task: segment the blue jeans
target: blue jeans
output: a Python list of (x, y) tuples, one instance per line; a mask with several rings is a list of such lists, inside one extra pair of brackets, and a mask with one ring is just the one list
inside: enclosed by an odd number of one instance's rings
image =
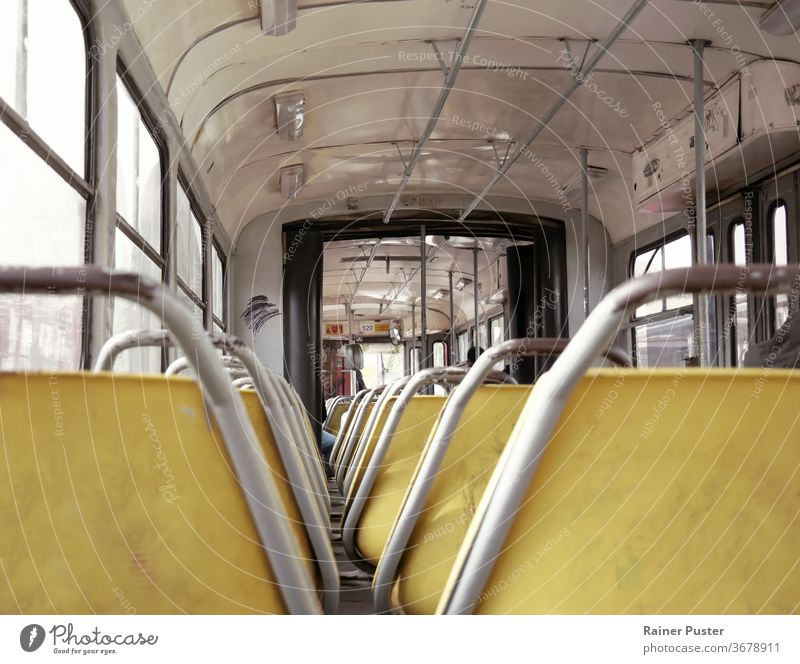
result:
[(333, 472), (330, 463), (330, 456), (336, 440), (336, 437), (323, 429), (321, 435), (321, 452), (325, 465), (326, 473), (328, 477), (333, 477)]

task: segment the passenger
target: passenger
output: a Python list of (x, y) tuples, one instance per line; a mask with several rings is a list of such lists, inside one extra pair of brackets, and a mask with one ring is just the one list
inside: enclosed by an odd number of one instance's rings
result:
[(476, 353), (476, 349), (473, 345), (468, 351), (465, 366), (471, 367), (475, 362), (477, 358), (485, 352), (485, 349), (478, 347)]
[[(330, 465), (330, 458), (336, 439), (334, 435), (322, 428), (321, 430), (320, 451), (324, 462), (326, 474), (327, 477), (332, 478), (334, 475), (332, 468)], [(322, 416), (323, 426), (327, 419), (327, 409), (323, 400), (322, 409)]]
[(772, 338), (752, 345), (745, 354), (743, 360), (743, 367), (754, 367), (794, 369), (800, 368), (800, 315), (796, 310), (776, 332)]

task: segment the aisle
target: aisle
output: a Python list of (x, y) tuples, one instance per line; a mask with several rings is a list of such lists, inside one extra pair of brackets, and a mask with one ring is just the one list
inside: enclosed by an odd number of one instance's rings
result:
[(333, 549), (339, 568), (341, 583), (341, 588), (338, 615), (364, 615), (373, 613), (373, 605), (371, 587), (372, 575), (358, 569), (348, 558), (344, 550), (340, 532), (341, 518), (345, 499), (340, 494), (338, 488), (333, 480), (329, 478), (328, 485), (331, 501), (331, 520)]

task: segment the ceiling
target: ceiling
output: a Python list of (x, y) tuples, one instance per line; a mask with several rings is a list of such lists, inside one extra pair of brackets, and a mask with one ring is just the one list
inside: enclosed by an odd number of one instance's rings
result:
[[(283, 37), (262, 36), (254, 0), (122, 0), (137, 35), (181, 125), (226, 233), (234, 240), (245, 225), (263, 215), (278, 213), (289, 221), (293, 209), (358, 189), (361, 200), (393, 196), (414, 142), (423, 133), (444, 80), (430, 41), (450, 53), (473, 13), (473, 0), (299, 0), (297, 29)], [(686, 41), (701, 38), (712, 42), (706, 51), (705, 85), (709, 91), (719, 87), (748, 62), (761, 58), (800, 59), (798, 36), (775, 37), (758, 30), (758, 17), (775, 2), (653, 0), (601, 61), (593, 78), (597, 90), (582, 86), (492, 193), (522, 200), (534, 211), (537, 202), (559, 203), (559, 193), (579, 176), (578, 149), (589, 148), (589, 164), (607, 169), (607, 175), (592, 184), (590, 213), (603, 223), (613, 243), (663, 221), (659, 215), (635, 211), (630, 181), (632, 151), (658, 134), (660, 121), (652, 106), (658, 101), (669, 118), (687, 110), (692, 96), (692, 50)], [(608, 35), (633, 0), (490, 0), (451, 94), (407, 188), (408, 195), (461, 194), (468, 200), (490, 180), (511, 139), (524, 139), (573, 78), (564, 61), (565, 48), (580, 58)], [(305, 136), (290, 143), (277, 137), (273, 96), (297, 89), (305, 95)], [(294, 164), (304, 165), (304, 185), (294, 200), (281, 197), (279, 169)]]

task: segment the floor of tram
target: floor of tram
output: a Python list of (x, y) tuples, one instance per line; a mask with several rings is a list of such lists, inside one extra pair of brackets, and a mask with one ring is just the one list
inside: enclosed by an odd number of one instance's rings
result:
[(374, 607), (371, 588), (372, 576), (356, 567), (349, 559), (344, 550), (341, 534), (341, 521), (344, 503), (344, 499), (334, 481), (329, 478), (328, 486), (331, 502), (331, 520), (333, 549), (339, 569), (341, 588), (338, 615), (366, 615), (374, 613)]

